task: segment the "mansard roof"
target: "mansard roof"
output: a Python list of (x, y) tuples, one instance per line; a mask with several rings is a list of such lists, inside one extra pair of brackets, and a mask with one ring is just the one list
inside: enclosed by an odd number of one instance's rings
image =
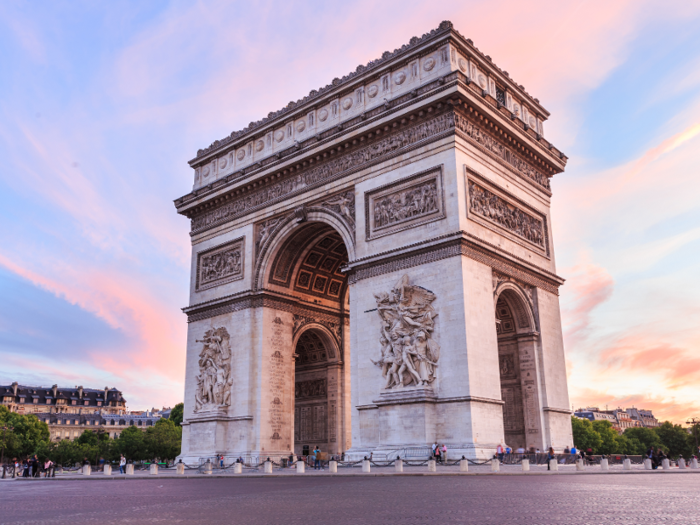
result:
[[(69, 388), (56, 387), (56, 394), (54, 395), (54, 387), (38, 386), (29, 386), (13, 384), (11, 385), (0, 385), (0, 398), (12, 396), (14, 401), (18, 401), (20, 398), (31, 399), (38, 398), (37, 404), (46, 404), (47, 400), (60, 399), (83, 401), (88, 401), (90, 405), (96, 406), (98, 401), (113, 401), (126, 402), (121, 392), (115, 388), (104, 390), (79, 387)], [(82, 388), (82, 396), (79, 395)]]
[(479, 59), (482, 66), (494, 73), (498, 73), (499, 79), (537, 110), (538, 115), (543, 121), (550, 115), (537, 98), (532, 97), (523, 87), (511, 79), (507, 71), (502, 70), (494, 64), (490, 56), (485, 54), (475, 47), (472, 40), (466, 38), (455, 29), (450, 21), (443, 21), (438, 27), (419, 37), (412, 37), (408, 43), (392, 52), (386, 51), (377, 59), (371, 61), (364, 65), (358, 65), (354, 71), (340, 78), (334, 78), (331, 83), (316, 90), (311, 90), (308, 95), (296, 101), (291, 101), (283, 108), (277, 111), (268, 113), (267, 117), (251, 123), (246, 127), (238, 131), (234, 131), (228, 136), (214, 142), (205, 148), (198, 150), (196, 157), (189, 162), (193, 166), (199, 164), (200, 160), (208, 154), (218, 150), (235, 142), (240, 144), (252, 138), (254, 134), (274, 123), (279, 125), (280, 121), (284, 120), (303, 107), (309, 108), (332, 94), (336, 95), (360, 77), (365, 77), (383, 70), (388, 63), (396, 63), (420, 47), (445, 37), (452, 36), (458, 39), (464, 51), (473, 58)]

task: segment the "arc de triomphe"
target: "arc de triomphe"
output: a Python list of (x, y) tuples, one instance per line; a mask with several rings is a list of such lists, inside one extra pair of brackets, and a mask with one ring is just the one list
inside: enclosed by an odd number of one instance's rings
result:
[(564, 280), (556, 275), (550, 215), (550, 177), (563, 171), (567, 158), (543, 136), (547, 110), (447, 22), (346, 76), (198, 152), (190, 164), (194, 169), (194, 191), (174, 201), (178, 212), (191, 219), (192, 261), (186, 375), (182, 457), (187, 462), (214, 455), (286, 456), (319, 446), (323, 451), (352, 457), (392, 453), (438, 441), (458, 456), (490, 457), (497, 445), (563, 449), (572, 442), (558, 291)]

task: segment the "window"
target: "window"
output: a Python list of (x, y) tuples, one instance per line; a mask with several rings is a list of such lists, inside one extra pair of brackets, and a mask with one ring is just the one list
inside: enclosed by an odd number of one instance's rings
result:
[(86, 407), (89, 403), (89, 401), (87, 400), (86, 401), (85, 399), (84, 404)]
[(78, 419), (77, 421), (76, 419), (74, 422), (75, 425), (78, 425), (79, 423)]
[(77, 405), (77, 400), (72, 400), (72, 404), (71, 402), (72, 405)]
[(20, 398), (20, 401), (18, 402), (23, 403), (25, 402), (25, 398)]
[(97, 401), (97, 406), (102, 406), (102, 402), (101, 401)]
[(38, 404), (38, 398), (34, 398), (33, 401), (34, 404)]

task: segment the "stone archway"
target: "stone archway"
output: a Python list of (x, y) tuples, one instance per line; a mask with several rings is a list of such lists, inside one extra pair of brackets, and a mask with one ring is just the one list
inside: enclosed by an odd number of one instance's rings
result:
[(503, 402), (503, 418), (505, 443), (515, 450), (522, 448), (544, 450), (543, 423), (541, 417), (541, 398), (537, 347), (539, 339), (531, 304), (523, 290), (514, 283), (504, 283), (497, 289), (495, 306), (501, 394)]

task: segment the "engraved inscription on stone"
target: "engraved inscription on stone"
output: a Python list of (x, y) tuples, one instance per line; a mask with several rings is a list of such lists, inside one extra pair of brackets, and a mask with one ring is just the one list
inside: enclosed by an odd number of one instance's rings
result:
[(367, 222), (367, 236), (368, 240), (443, 218), (444, 214), (444, 208), (442, 186), (442, 172), (441, 167), (437, 167), (372, 191), (365, 194), (365, 208), (369, 216)]
[(285, 340), (282, 320), (277, 316), (273, 322), (271, 341), (270, 347), (272, 352), (269, 358), (269, 373), (268, 388), (270, 403), (268, 411), (268, 423), (270, 426), (270, 433), (269, 435), (272, 440), (280, 440), (286, 437), (283, 431), (287, 412), (285, 407), (286, 399), (284, 394), (287, 374), (285, 360), (282, 352)]
[(545, 247), (544, 225), (542, 220), (534, 217), (508, 202), (499, 196), (482, 187), (470, 179), (468, 183), (469, 191), (469, 211), (495, 223), (512, 233), (542, 248)]
[(381, 355), (377, 361), (371, 360), (375, 365), (381, 368), (385, 383), (384, 388), (402, 388), (406, 386), (429, 386), (435, 381), (440, 351), (440, 347), (432, 337), (434, 329), (434, 318), (438, 315), (431, 304), (436, 298), (435, 294), (419, 286), (410, 284), (408, 275), (404, 275), (389, 293), (381, 292), (375, 295), (378, 313), (381, 320), (380, 329), (381, 335), (380, 339)]
[(240, 238), (220, 246), (199, 253), (197, 260), (197, 279), (196, 286), (197, 290), (202, 290), (244, 278), (244, 238)]

